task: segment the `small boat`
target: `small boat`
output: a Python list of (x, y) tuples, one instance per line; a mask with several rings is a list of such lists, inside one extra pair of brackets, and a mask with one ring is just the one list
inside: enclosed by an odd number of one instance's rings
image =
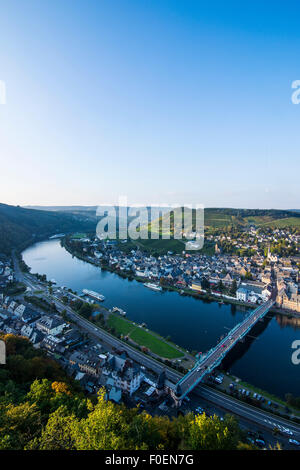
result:
[(112, 312), (116, 312), (123, 316), (127, 315), (126, 314), (126, 311), (125, 311), (122, 309), (118, 307), (113, 307)]
[(102, 295), (94, 291), (89, 290), (85, 289), (82, 290), (82, 291), (84, 294), (89, 296), (99, 301), (104, 301), (105, 299), (106, 298)]
[(62, 238), (66, 235), (62, 233), (58, 234), (56, 234), (52, 236), (49, 237), (50, 240), (60, 238)]
[(151, 283), (144, 283), (144, 286), (153, 290), (158, 291), (162, 291), (162, 287), (157, 284)]

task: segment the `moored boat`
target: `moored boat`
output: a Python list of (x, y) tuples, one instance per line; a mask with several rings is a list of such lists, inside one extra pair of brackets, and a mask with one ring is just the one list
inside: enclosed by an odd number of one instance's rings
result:
[(118, 307), (113, 307), (112, 312), (114, 312), (115, 314), (115, 312), (120, 314), (120, 315), (124, 316), (126, 315), (126, 311), (125, 311), (122, 309)]
[(162, 287), (157, 284), (153, 283), (144, 283), (144, 286), (156, 291), (162, 291)]
[(105, 299), (106, 298), (102, 295), (94, 291), (93, 291), (87, 289), (83, 289), (82, 291), (84, 294), (89, 296), (99, 301), (104, 301)]

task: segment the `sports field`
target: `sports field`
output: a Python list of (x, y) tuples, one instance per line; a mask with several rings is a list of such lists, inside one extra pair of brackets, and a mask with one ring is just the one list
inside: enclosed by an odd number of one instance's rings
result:
[(144, 346), (148, 348), (154, 353), (163, 358), (169, 359), (173, 359), (181, 357), (184, 355), (183, 352), (177, 349), (172, 345), (153, 333), (143, 328), (136, 325), (132, 322), (126, 319), (119, 317), (114, 314), (110, 314), (106, 324), (110, 327), (113, 327), (118, 334), (122, 334), (129, 337), (136, 343), (141, 346)]

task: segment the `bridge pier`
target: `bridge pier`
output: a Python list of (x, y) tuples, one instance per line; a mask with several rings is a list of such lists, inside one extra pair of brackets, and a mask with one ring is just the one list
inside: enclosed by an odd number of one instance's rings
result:
[(179, 384), (177, 384), (173, 390), (170, 390), (171, 394), (172, 397), (175, 403), (176, 408), (180, 407), (182, 403), (183, 400), (181, 388)]
[(171, 394), (172, 397), (174, 401), (176, 409), (177, 408), (179, 408), (181, 406), (182, 402), (183, 399), (179, 397), (178, 397), (175, 395)]

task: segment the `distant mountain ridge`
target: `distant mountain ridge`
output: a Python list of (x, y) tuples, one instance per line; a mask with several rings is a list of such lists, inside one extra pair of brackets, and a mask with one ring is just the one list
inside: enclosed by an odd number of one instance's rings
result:
[(70, 213), (56, 212), (29, 209), (18, 206), (13, 206), (4, 204), (0, 204), (0, 253), (9, 254), (11, 250), (15, 248), (20, 249), (30, 243), (58, 233), (62, 233), (76, 231), (82, 231), (95, 230), (95, 223), (87, 218)]
[[(204, 223), (206, 228), (214, 228), (221, 229), (229, 226), (242, 228), (251, 225), (259, 227), (262, 226), (274, 228), (282, 228), (286, 227), (293, 228), (300, 228), (300, 210), (266, 209), (223, 208), (212, 208), (204, 208)], [(64, 213), (71, 213), (87, 217), (92, 221), (96, 221), (96, 206), (47, 206), (49, 210)], [(161, 210), (162, 218), (167, 218), (169, 209), (165, 207), (160, 207), (157, 209)], [(101, 206), (105, 211), (115, 206), (111, 205), (104, 206)], [(37, 210), (39, 206), (32, 206)], [(150, 223), (154, 223), (155, 217)], [(147, 224), (146, 219), (142, 223)], [(174, 218), (171, 213), (171, 220)], [(179, 208), (174, 211), (179, 210)]]
[(23, 208), (35, 210), (52, 211), (85, 211), (83, 210), (92, 211), (96, 211), (96, 210), (98, 206), (83, 206), (79, 205), (69, 206), (41, 206), (29, 205), (27, 206), (22, 206)]
[[(78, 231), (95, 231), (97, 219), (96, 214), (97, 206), (48, 206), (47, 209), (36, 206), (29, 208), (0, 204), (0, 253), (8, 254), (14, 248), (20, 249), (30, 243), (58, 233), (68, 233)], [(300, 229), (300, 210), (252, 209), (217, 208), (205, 208), (204, 224), (206, 228), (213, 228), (224, 229), (229, 226), (238, 227), (242, 228), (250, 225), (254, 225), (258, 227), (269, 227), (273, 228), (278, 227), (288, 227)], [(163, 217), (167, 217), (166, 208), (160, 208), (164, 210)], [(105, 209), (113, 206), (101, 206)]]
[[(226, 213), (232, 215), (236, 215), (241, 212), (244, 216), (257, 215), (267, 215), (265, 214), (280, 216), (284, 215), (285, 217), (291, 216), (291, 212), (298, 213), (300, 212), (300, 209), (256, 209), (221, 207), (205, 207), (205, 211), (212, 212), (219, 212)], [(22, 206), (23, 208), (30, 209), (46, 211), (57, 211), (61, 212), (66, 211), (96, 211), (99, 206), (106, 208), (116, 207), (112, 204), (110, 205), (88, 206), (83, 205), (63, 206), (44, 206), (32, 205)], [(159, 205), (159, 209), (167, 209), (167, 207), (160, 207)]]

